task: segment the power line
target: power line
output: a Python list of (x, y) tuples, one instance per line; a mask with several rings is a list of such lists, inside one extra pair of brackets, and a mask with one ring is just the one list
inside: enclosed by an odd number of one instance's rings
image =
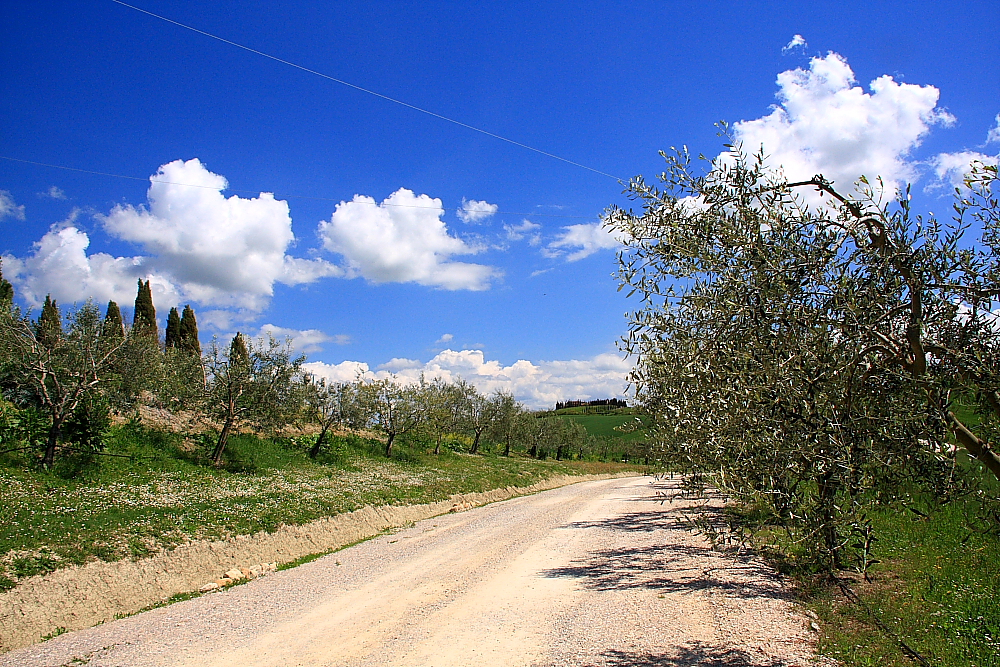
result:
[(620, 182), (623, 180), (608, 173), (488, 131), (366, 88), (249, 47), (194, 27), (151, 12), (118, 0), (110, 0), (115, 3), (163, 21), (286, 65), (385, 100), (454, 124), (462, 127), (552, 158), (613, 179)]
[[(87, 174), (137, 181), (153, 182), (184, 187), (191, 187), (259, 196), (264, 191), (258, 190), (235, 189), (227, 187), (221, 190), (216, 186), (174, 182), (160, 179), (152, 180), (155, 176), (146, 178), (84, 169), (29, 160), (0, 155), (0, 159), (20, 163)], [(426, 209), (445, 212), (451, 211), (456, 212), (465, 210), (460, 207), (456, 208), (436, 207), (372, 202), (351, 200), (349, 203), (362, 204), (389, 207)], [(506, 215), (595, 220), (595, 216), (570, 215), (539, 213), (535, 212), (529, 213), (502, 211), (498, 209), (495, 214), (502, 213)], [(303, 199), (342, 203), (347, 203), (345, 199), (282, 193), (281, 199)]]

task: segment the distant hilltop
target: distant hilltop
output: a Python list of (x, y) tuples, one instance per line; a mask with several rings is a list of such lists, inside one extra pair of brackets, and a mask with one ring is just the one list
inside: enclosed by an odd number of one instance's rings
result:
[(615, 408), (623, 408), (628, 407), (626, 401), (622, 399), (612, 398), (610, 399), (600, 399), (588, 401), (573, 400), (564, 402), (557, 402), (555, 405), (555, 410), (577, 407), (603, 406)]

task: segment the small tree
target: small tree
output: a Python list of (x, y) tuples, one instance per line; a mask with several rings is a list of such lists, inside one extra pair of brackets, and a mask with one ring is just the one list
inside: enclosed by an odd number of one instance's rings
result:
[(468, 411), (468, 394), (455, 384), (446, 382), (440, 378), (436, 378), (430, 383), (420, 385), (420, 397), (423, 404), (425, 418), (423, 424), (435, 442), (434, 455), (440, 454), (442, 440), (447, 435), (453, 433), (463, 425)]
[(62, 325), (62, 317), (58, 308), (56, 301), (52, 299), (50, 295), (46, 295), (42, 310), (38, 320), (35, 326), (35, 335), (38, 342), (42, 345), (50, 349), (55, 349), (63, 339), (64, 335)]
[[(42, 459), (42, 465), (52, 466), (66, 427), (80, 408), (92, 411), (111, 372), (112, 362), (124, 339), (110, 340), (102, 334), (102, 326), (98, 310), (90, 301), (70, 316), (68, 330), (63, 334), (61, 322), (52, 318), (58, 314), (54, 302), (47, 300), (49, 314), (34, 325), (16, 309), (0, 309), (0, 358), (4, 359), (5, 375), (13, 379), (17, 390), (14, 401), (29, 405), (35, 405), (49, 417), (49, 428)], [(89, 413), (88, 420), (93, 421), (95, 416)]]
[(0, 260), (0, 308), (8, 308), (12, 305), (14, 296), (14, 290), (12, 284), (2, 276), (2, 260)]
[(226, 352), (214, 340), (206, 360), (208, 379), (205, 402), (207, 411), (223, 424), (211, 457), (214, 464), (219, 465), (233, 428), (244, 422), (259, 428), (274, 428), (287, 423), (298, 408), (297, 401), (299, 395), (296, 390), (301, 378), (301, 368), (305, 356), (292, 357), (290, 342), (279, 343), (270, 337), (265, 341), (248, 341), (241, 333), (237, 333)]
[(106, 337), (120, 338), (124, 338), (126, 333), (122, 316), (118, 305), (115, 301), (110, 300), (107, 306), (106, 312), (102, 328), (102, 335)]
[(402, 386), (392, 377), (361, 383), (358, 388), (359, 406), (365, 423), (368, 427), (380, 432), (386, 437), (385, 452), (386, 457), (391, 456), (394, 442), (397, 437), (412, 432), (422, 424), (426, 417), (426, 409), (421, 399), (421, 391), (419, 387), (411, 385)]
[(495, 441), (504, 443), (504, 456), (509, 458), (512, 446), (517, 437), (520, 421), (525, 413), (523, 406), (517, 402), (513, 395), (509, 391), (497, 390), (490, 398), (494, 406), (494, 417), (489, 428), (488, 435)]
[(310, 449), (308, 454), (311, 459), (316, 459), (327, 437), (329, 431), (336, 426), (344, 426), (357, 421), (358, 408), (355, 385), (351, 383), (333, 382), (327, 384), (325, 380), (318, 381), (308, 378), (306, 386), (306, 403), (313, 412), (321, 426), (321, 430), (315, 442)]
[(473, 442), (470, 449), (470, 454), (478, 454), (483, 434), (486, 433), (498, 416), (499, 403), (495, 396), (489, 397), (480, 394), (476, 388), (463, 380), (459, 379), (456, 383), (456, 388), (465, 396), (465, 426), (473, 435)]

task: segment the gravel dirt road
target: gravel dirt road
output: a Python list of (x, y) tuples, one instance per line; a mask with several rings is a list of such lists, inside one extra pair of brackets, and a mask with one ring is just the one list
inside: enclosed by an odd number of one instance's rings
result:
[(735, 559), (712, 551), (708, 545), (676, 522), (680, 511), (693, 505), (688, 500), (661, 504), (656, 492), (673, 492), (673, 483), (645, 477), (586, 482), (424, 521), (290, 570), (279, 572), (240, 586), (60, 637), (0, 656), (0, 667), (87, 665), (91, 667), (197, 666), (212, 667), (303, 666), (530, 666), (534, 665), (772, 667), (811, 664), (812, 648), (806, 619), (795, 607), (773, 573), (757, 561)]

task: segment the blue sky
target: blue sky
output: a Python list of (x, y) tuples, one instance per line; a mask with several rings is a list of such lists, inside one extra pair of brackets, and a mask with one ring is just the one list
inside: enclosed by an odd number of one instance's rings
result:
[(791, 176), (822, 172), (842, 182), (879, 172), (892, 182), (912, 181), (921, 207), (947, 211), (947, 192), (970, 158), (993, 160), (1000, 149), (1000, 11), (995, 3), (679, 3), (355, 3), (134, 1), (142, 9), (594, 169), (574, 166), (269, 59), (107, 0), (67, 3), (39, 1), (6, 4), (0, 44), (0, 156), (129, 177), (125, 179), (0, 159), (0, 253), (23, 305), (32, 306), (51, 292), (61, 304), (113, 298), (130, 307), (138, 277), (152, 280), (158, 312), (191, 302), (205, 337), (264, 331), (293, 336), (318, 373), (346, 379), (358, 370), (467, 377), (485, 390), (507, 388), (533, 407), (559, 400), (620, 395), (628, 365), (615, 350), (631, 303), (616, 291), (614, 241), (595, 225), (610, 204), (628, 205), (615, 178), (660, 171), (659, 150), (683, 144), (712, 156), (722, 150), (713, 122), (734, 121), (747, 144), (762, 143)]

